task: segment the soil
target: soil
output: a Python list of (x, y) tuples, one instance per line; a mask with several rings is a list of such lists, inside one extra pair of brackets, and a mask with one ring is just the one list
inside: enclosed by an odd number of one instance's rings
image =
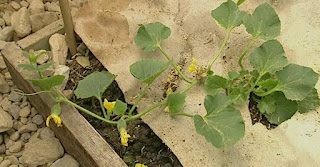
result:
[[(103, 122), (85, 114), (83, 115), (88, 121), (113, 148), (119, 155), (126, 162), (128, 166), (134, 166), (135, 163), (142, 163), (150, 167), (181, 167), (181, 164), (177, 158), (155, 133), (151, 130), (149, 126), (140, 119), (132, 121), (128, 124), (128, 133), (132, 136), (129, 139), (128, 147), (121, 146), (119, 134), (117, 127)], [(75, 90), (78, 84), (78, 82), (88, 75), (96, 71), (106, 71), (103, 65), (95, 58), (91, 52), (89, 54), (89, 58), (91, 65), (89, 68), (84, 68), (77, 63), (75, 59), (71, 60), (68, 65), (70, 68), (70, 78), (65, 89)], [(102, 115), (98, 101), (94, 99), (77, 99), (74, 95), (70, 100), (94, 112), (99, 115)], [(125, 102), (123, 93), (119, 88), (115, 81), (106, 91), (102, 98), (106, 98), (110, 101), (114, 101), (118, 99)], [(112, 119), (118, 119), (116, 117)], [(127, 107), (130, 109), (131, 106)]]

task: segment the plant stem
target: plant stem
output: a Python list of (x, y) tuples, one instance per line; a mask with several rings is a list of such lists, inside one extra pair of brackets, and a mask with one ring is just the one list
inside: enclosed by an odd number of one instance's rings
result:
[(254, 92), (256, 95), (261, 97), (266, 96), (276, 91), (278, 91), (277, 87), (274, 88), (267, 92), (262, 93), (256, 92)]
[(255, 43), (257, 39), (255, 38), (253, 38), (246, 49), (242, 54), (238, 61), (238, 63), (242, 70), (244, 70), (244, 68), (242, 64), (242, 61), (244, 57), (247, 53), (252, 47), (254, 43)]
[(167, 59), (174, 68), (178, 73), (186, 82), (190, 83), (193, 81), (189, 79), (181, 72), (181, 70), (174, 64), (173, 60), (171, 60), (167, 53), (159, 46), (158, 47), (158, 48), (161, 52)]
[(221, 54), (225, 47), (228, 40), (230, 36), (231, 30), (227, 30), (225, 39), (224, 39), (223, 43), (222, 43), (220, 48), (219, 51), (218, 51), (209, 65), (207, 69), (207, 72), (210, 71), (213, 64)]
[(133, 112), (137, 105), (145, 94), (149, 88), (150, 88), (151, 84), (147, 84), (147, 85), (143, 90), (136, 101), (135, 102), (133, 106), (130, 110), (129, 112), (129, 116), (132, 116), (132, 112)]
[(166, 104), (166, 100), (164, 100), (160, 102), (155, 104), (148, 108), (136, 115), (132, 116), (127, 119), (126, 118), (126, 122), (137, 119), (146, 114), (152, 110), (156, 108), (162, 106), (160, 105), (164, 105)]
[(105, 122), (111, 124), (115, 124), (116, 126), (117, 122), (116, 121), (112, 121), (101, 117), (84, 108), (78, 105), (67, 99), (63, 97), (61, 100), (61, 101), (71, 105), (83, 112), (98, 119)]
[(106, 112), (101, 98), (98, 98), (100, 105), (101, 108), (105, 119), (106, 117), (109, 121), (110, 117), (110, 113), (108, 112), (107, 114)]
[(187, 87), (179, 93), (183, 94), (186, 93), (188, 91), (194, 86), (200, 82), (197, 80), (188, 85), (188, 87)]
[(170, 116), (182, 116), (193, 117), (193, 115), (181, 112), (181, 113), (170, 114)]

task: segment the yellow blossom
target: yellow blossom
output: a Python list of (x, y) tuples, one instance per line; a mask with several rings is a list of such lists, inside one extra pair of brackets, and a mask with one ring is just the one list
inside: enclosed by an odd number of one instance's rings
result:
[(198, 64), (197, 60), (193, 57), (192, 58), (192, 63), (196, 65)]
[(129, 134), (128, 135), (126, 129), (122, 128), (121, 127), (120, 132), (121, 142), (123, 146), (128, 146), (128, 138), (131, 137)]
[(188, 69), (190, 71), (188, 72), (195, 73), (197, 72), (196, 67), (193, 63), (192, 65), (190, 65)]
[(115, 101), (113, 102), (109, 102), (106, 98), (104, 101), (104, 106), (107, 110), (111, 112), (112, 111), (114, 107), (116, 102)]
[(173, 93), (173, 89), (172, 91), (171, 87), (169, 87), (166, 92), (167, 95), (169, 95)]
[(49, 123), (51, 119), (54, 121), (57, 126), (57, 127), (61, 127), (62, 126), (61, 121), (61, 120), (60, 116), (55, 114), (51, 114), (48, 118), (47, 116), (46, 122), (46, 126), (48, 127), (51, 125)]
[(134, 165), (136, 166), (134, 167), (146, 167), (148, 166), (140, 163), (138, 163)]

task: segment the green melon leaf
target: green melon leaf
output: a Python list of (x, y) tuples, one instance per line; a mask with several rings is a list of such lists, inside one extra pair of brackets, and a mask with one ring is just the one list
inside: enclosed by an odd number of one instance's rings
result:
[(132, 75), (136, 78), (140, 80), (144, 83), (151, 84), (162, 72), (166, 70), (169, 64), (168, 62), (164, 62), (156, 60), (142, 60), (135, 63), (130, 66), (130, 71)]
[(238, 0), (237, 5), (239, 6), (247, 0)]
[(39, 79), (30, 79), (30, 80), (33, 84), (33, 85), (37, 86), (43, 91), (51, 90), (51, 88), (55, 87), (53, 86), (57, 86), (62, 84), (65, 78), (65, 76), (61, 75), (55, 75), (49, 78)]
[(259, 47), (254, 50), (250, 55), (248, 59), (249, 59), (251, 66), (258, 70), (259, 73), (262, 74), (268, 73), (273, 74), (277, 71), (281, 70), (286, 66), (288, 65), (288, 61), (286, 57), (285, 58), (285, 53), (281, 44), (276, 40), (271, 40), (264, 43)]
[(208, 94), (213, 95), (218, 92), (220, 88), (224, 88), (223, 89), (227, 88), (228, 84), (228, 80), (220, 76), (216, 75), (212, 76), (208, 76), (206, 81), (205, 84), (205, 88)]
[(265, 115), (269, 122), (274, 124), (278, 124), (278, 125), (285, 121), (289, 119), (296, 113), (298, 109), (298, 105), (296, 101), (292, 101), (287, 99), (282, 92), (275, 92), (271, 94), (268, 96), (272, 96), (276, 102), (275, 103), (275, 111), (271, 114), (265, 114)]
[(240, 75), (240, 73), (235, 71), (230, 71), (232, 72), (228, 72), (228, 76), (230, 80), (232, 80), (237, 79)]
[(280, 35), (280, 33), (281, 25), (280, 20), (276, 12), (272, 7), (272, 6), (267, 3), (263, 3), (265, 4), (262, 4), (257, 7), (252, 15), (246, 15), (246, 16), (243, 21), (244, 24), (248, 33), (252, 35), (254, 39), (261, 39), (268, 40), (273, 39), (278, 36)]
[(169, 109), (169, 113), (172, 114), (178, 113), (182, 108), (185, 102), (186, 95), (179, 93), (173, 93), (175, 94), (170, 94), (168, 97), (167, 101), (167, 105)]
[(276, 72), (277, 79), (279, 80), (279, 84), (276, 86), (275, 90), (280, 91), (282, 91), (285, 95), (287, 99), (300, 101), (304, 99), (315, 86), (318, 80), (319, 75), (310, 68), (294, 64), (289, 64), (291, 65), (286, 66), (283, 70)]
[(227, 2), (221, 4), (218, 8), (214, 9), (211, 13), (211, 16), (216, 20), (217, 24), (226, 29), (228, 30), (226, 31), (230, 31), (236, 27), (241, 25), (243, 23), (243, 19), (246, 14), (244, 11), (239, 11), (238, 7), (232, 0), (228, 0)]
[(48, 68), (54, 63), (51, 62), (49, 63), (45, 63), (36, 67), (35, 65), (29, 64), (19, 64), (18, 66), (19, 68), (23, 68), (24, 70), (36, 72), (40, 72), (44, 71)]
[(299, 113), (305, 113), (312, 110), (316, 110), (320, 105), (320, 100), (316, 89), (314, 87), (310, 93), (309, 91), (309, 94), (301, 101), (297, 101), (299, 108)]
[(246, 93), (246, 89), (245, 89), (241, 87), (233, 87), (235, 88), (230, 88), (229, 93), (229, 95), (228, 95), (233, 104), (242, 104), (246, 102), (248, 97), (248, 94)]
[(117, 100), (114, 107), (112, 111), (114, 114), (119, 115), (124, 114), (127, 110), (127, 104), (119, 100)]
[(205, 99), (205, 105), (207, 112), (206, 116), (195, 115), (193, 118), (195, 126), (197, 132), (205, 137), (207, 141), (217, 148), (221, 148), (233, 145), (244, 136), (245, 128), (243, 120), (241, 115), (239, 111), (232, 107), (230, 104), (231, 103), (226, 95), (222, 94), (218, 94), (214, 96), (208, 95)]
[(114, 80), (116, 76), (108, 72), (95, 72), (89, 75), (79, 82), (77, 89), (74, 92), (77, 98), (82, 98), (82, 99), (91, 97), (95, 97), (99, 99), (101, 99), (101, 96)]
[(160, 45), (161, 41), (168, 38), (170, 36), (171, 32), (171, 30), (167, 27), (161, 23), (157, 22), (153, 23), (151, 23), (144, 25), (139, 25), (140, 27), (134, 41), (135, 41), (136, 45), (140, 47), (143, 51), (147, 52), (151, 52), (156, 50)]
[(260, 112), (263, 114), (269, 114), (269, 115), (275, 112), (276, 110), (276, 105), (275, 107), (276, 100), (272, 97), (274, 96), (270, 95), (268, 96), (262, 97), (260, 101), (258, 103), (257, 107), (258, 107)]

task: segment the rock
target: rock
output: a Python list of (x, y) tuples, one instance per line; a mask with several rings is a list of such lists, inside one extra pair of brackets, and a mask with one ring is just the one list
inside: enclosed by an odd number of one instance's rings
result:
[(46, 3), (45, 4), (45, 9), (49, 12), (56, 12), (61, 13), (61, 8), (60, 10), (59, 2), (50, 2), (52, 3), (48, 2)]
[(20, 4), (22, 7), (28, 7), (29, 5), (29, 3), (25, 1), (21, 1)]
[(79, 46), (77, 48), (77, 52), (83, 55), (86, 55), (87, 49), (88, 49), (86, 45), (84, 44), (86, 43), (81, 42), (83, 43), (79, 44)]
[(18, 141), (14, 143), (9, 149), (10, 152), (12, 153), (16, 153), (21, 151), (22, 145), (22, 141)]
[(12, 79), (12, 78), (9, 72), (6, 72), (4, 76), (6, 80), (7, 79)]
[(63, 65), (59, 65), (55, 70), (54, 75), (61, 75), (65, 76), (65, 78), (62, 84), (56, 87), (60, 90), (63, 91), (65, 88), (69, 78), (70, 68), (67, 66)]
[(13, 126), (14, 129), (17, 130), (21, 128), (21, 127), (25, 125), (23, 124), (22, 123), (18, 121), (19, 122), (15, 122)]
[[(6, 66), (4, 60), (2, 56), (0, 56), (0, 70), (2, 70), (6, 68)], [(1, 51), (1, 46), (0, 48)], [(0, 44), (1, 45), (1, 41)], [(3, 42), (3, 41), (2, 40), (2, 42)]]
[(43, 0), (32, 0), (29, 6), (30, 13), (31, 15), (39, 13), (43, 13), (45, 12), (44, 5), (42, 1)]
[(75, 93), (71, 90), (64, 90), (62, 91), (63, 97), (64, 95), (67, 99), (71, 99), (74, 94)]
[(28, 121), (28, 119), (23, 117), (22, 117), (20, 121), (22, 124), (26, 125)]
[(3, 137), (2, 133), (0, 133), (0, 146), (2, 144), (4, 140)]
[(43, 117), (41, 115), (37, 115), (33, 117), (32, 120), (33, 123), (39, 126), (40, 125), (44, 122)]
[(11, 11), (6, 11), (3, 16), (3, 18), (5, 21), (7, 26), (11, 26), (11, 15), (14, 13)]
[(39, 129), (40, 131), (40, 138), (43, 139), (54, 138), (55, 137), (54, 133), (50, 128), (46, 127)]
[(65, 166), (70, 167), (78, 167), (80, 166), (78, 162), (71, 156), (67, 154), (66, 153), (63, 157), (55, 161), (51, 166), (52, 167), (67, 167)]
[[(1, 40), (0, 41), (0, 50), (3, 50), (5, 48), (6, 42)], [(2, 66), (0, 68), (4, 67), (5, 68), (6, 68), (5, 64), (3, 64), (2, 64), (2, 60), (0, 65)], [(2, 54), (0, 57), (3, 59), (2, 56)], [(4, 63), (4, 60), (3, 62)]]
[(33, 107), (31, 109), (31, 117), (36, 116), (34, 115), (38, 114), (37, 110)]
[(15, 91), (11, 91), (8, 97), (9, 100), (13, 102), (20, 102), (21, 101), (23, 96)]
[(7, 159), (11, 161), (10, 162), (13, 164), (11, 165), (19, 165), (19, 161), (17, 157), (13, 156), (7, 156)]
[(0, 18), (0, 26), (4, 26), (5, 24), (5, 20), (2, 18)]
[(54, 12), (48, 12), (44, 13), (40, 13), (36, 14), (30, 16), (32, 31), (33, 32), (35, 32), (41, 29), (55, 21), (58, 20), (58, 15)]
[[(11, 101), (8, 100), (8, 97), (5, 97), (0, 103), (3, 109), (3, 110), (8, 111), (9, 111), (9, 107), (11, 106)], [(1, 77), (1, 73), (0, 75)]]
[(7, 26), (9, 27), (6, 27), (0, 31), (0, 40), (3, 41), (9, 42), (13, 40), (14, 28), (11, 26)]
[(29, 133), (23, 133), (21, 136), (21, 140), (24, 142), (28, 142), (29, 138), (30, 140), (31, 134)]
[(21, 109), (18, 105), (14, 104), (13, 104), (9, 107), (9, 111), (8, 111), (12, 116), (16, 121), (19, 117), (19, 114)]
[(13, 123), (12, 116), (10, 115), (6, 112), (0, 109), (0, 133), (3, 132), (4, 132), (11, 129), (13, 127)]
[(6, 148), (5, 144), (1, 144), (3, 145), (0, 145), (0, 154), (1, 154), (5, 153), (6, 149)]
[(11, 1), (11, 5), (13, 9), (18, 10), (19, 10), (21, 6), (20, 5), (20, 4), (15, 1)]
[(9, 167), (11, 165), (11, 161), (7, 159), (8, 160), (5, 160), (0, 163), (0, 167)]
[(23, 125), (22, 127), (17, 130), (21, 133), (23, 133), (32, 132), (37, 130), (37, 126), (36, 125), (32, 123), (28, 123), (27, 125)]
[(76, 60), (81, 66), (85, 68), (85, 67), (89, 67), (90, 65), (89, 57), (82, 56), (78, 56), (77, 55)]
[(47, 50), (39, 50), (34, 52), (36, 55), (41, 53), (42, 52), (46, 52), (46, 53), (41, 55), (37, 60), (37, 64), (43, 64), (49, 60), (49, 56), (47, 52), (45, 51)]
[(8, 167), (20, 167), (17, 165), (11, 165)]
[(65, 36), (60, 34), (55, 34), (51, 36), (49, 40), (49, 44), (52, 52), (52, 59), (55, 64), (54, 63), (54, 67), (57, 67), (59, 65), (64, 65), (66, 64), (66, 60), (68, 51), (68, 47), (66, 41)]
[(20, 110), (19, 116), (26, 118), (28, 117), (31, 111), (29, 107), (27, 106), (23, 108)]
[(64, 152), (63, 148), (58, 139), (54, 138), (48, 138), (50, 139), (46, 139), (35, 142), (28, 143), (25, 145), (25, 149), (22, 156), (22, 162), (27, 165), (30, 166), (34, 166), (43, 165), (49, 162), (50, 162), (54, 161), (61, 157), (64, 153)]
[(31, 32), (31, 26), (29, 14), (28, 9), (26, 7), (22, 7), (19, 11), (12, 14), (11, 19), (11, 23), (18, 37), (22, 38), (30, 34)]
[(14, 132), (14, 133), (10, 135), (10, 139), (14, 141), (18, 140), (20, 137), (20, 133), (18, 131)]
[(8, 84), (5, 79), (5, 78), (1, 73), (0, 76), (0, 93), (9, 93), (10, 92), (10, 88)]

